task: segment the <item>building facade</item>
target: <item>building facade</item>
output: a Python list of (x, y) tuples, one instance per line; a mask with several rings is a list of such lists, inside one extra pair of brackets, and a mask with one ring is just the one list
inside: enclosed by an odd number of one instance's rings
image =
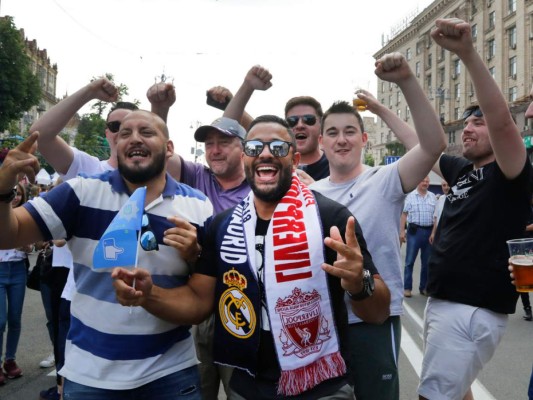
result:
[(33, 73), (38, 77), (42, 92), (42, 96), (38, 105), (25, 112), (20, 121), (20, 132), (25, 133), (31, 125), (41, 114), (49, 109), (58, 102), (56, 96), (57, 64), (51, 64), (50, 59), (47, 54), (47, 49), (40, 50), (35, 39), (30, 41), (25, 37), (24, 30), (20, 29), (21, 35), (24, 41), (26, 52), (30, 60), (30, 66)]
[[(404, 26), (373, 55), (377, 59), (387, 53), (400, 52), (404, 55), (438, 114), (448, 137), (448, 154), (461, 154), (462, 111), (468, 106), (477, 102), (471, 80), (458, 57), (435, 44), (429, 34), (434, 27), (436, 19), (455, 17), (463, 19), (472, 25), (472, 33), (475, 47), (485, 61), (492, 75), (507, 98), (511, 110), (521, 131), (527, 146), (531, 146), (532, 127), (524, 117), (524, 113), (530, 100), (529, 93), (533, 80), (533, 0), (436, 0), (417, 15), (405, 22)], [(388, 82), (378, 81), (377, 98), (403, 119), (412, 125), (410, 111), (398, 87)], [(376, 161), (382, 160), (387, 154), (386, 144), (396, 140), (394, 135), (378, 117), (375, 136), (371, 138), (371, 152)]]

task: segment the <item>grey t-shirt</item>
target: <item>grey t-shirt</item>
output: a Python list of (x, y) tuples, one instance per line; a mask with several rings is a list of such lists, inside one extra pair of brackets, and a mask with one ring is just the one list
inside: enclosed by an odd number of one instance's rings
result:
[[(403, 315), (403, 309), (402, 305), (403, 293), (402, 264), (400, 252), (399, 233), (400, 217), (406, 195), (403, 191), (400, 179), (397, 163), (376, 167), (366, 167), (363, 173), (353, 180), (339, 184), (332, 183), (328, 178), (313, 183), (310, 187), (320, 193), (346, 206), (356, 218), (361, 226), (367, 243), (367, 247), (381, 276), (389, 288), (391, 296), (390, 316)], [(349, 312), (349, 323), (361, 322), (360, 318)], [(349, 308), (349, 300), (345, 300)]]

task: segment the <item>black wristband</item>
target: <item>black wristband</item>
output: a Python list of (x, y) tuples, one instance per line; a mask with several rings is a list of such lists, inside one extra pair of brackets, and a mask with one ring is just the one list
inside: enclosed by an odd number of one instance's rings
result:
[(17, 190), (15, 186), (9, 193), (1, 194), (0, 195), (0, 203), (11, 203), (16, 196)]

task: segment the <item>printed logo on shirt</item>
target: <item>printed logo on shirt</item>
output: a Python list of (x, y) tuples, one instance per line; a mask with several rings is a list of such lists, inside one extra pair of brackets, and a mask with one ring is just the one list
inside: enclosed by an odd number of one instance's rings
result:
[(447, 200), (451, 203), (456, 202), (454, 201), (465, 199), (469, 197), (469, 192), (476, 184), (484, 179), (484, 172), (482, 168), (475, 170), (471, 171), (459, 178), (456, 184), (450, 188), (450, 192), (447, 196)]
[(229, 287), (222, 295), (219, 302), (219, 314), (223, 325), (226, 330), (236, 338), (245, 339), (251, 336), (255, 330), (257, 322), (256, 315), (252, 304), (248, 297), (242, 291), (247, 288), (247, 280), (245, 276), (241, 274), (234, 268), (229, 271), (224, 273), (223, 278), (223, 283)]

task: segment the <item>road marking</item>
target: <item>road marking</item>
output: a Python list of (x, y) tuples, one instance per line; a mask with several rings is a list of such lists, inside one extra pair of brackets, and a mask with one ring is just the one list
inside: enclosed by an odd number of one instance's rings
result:
[[(415, 371), (418, 377), (420, 377), (423, 355), (421, 350), (406, 329), (402, 327), (401, 348)], [(476, 379), (471, 386), (474, 398), (477, 400), (496, 400), (496, 398)], [(404, 301), (403, 306), (409, 317), (416, 323), (421, 333), (423, 328), (423, 321), (413, 309)]]

